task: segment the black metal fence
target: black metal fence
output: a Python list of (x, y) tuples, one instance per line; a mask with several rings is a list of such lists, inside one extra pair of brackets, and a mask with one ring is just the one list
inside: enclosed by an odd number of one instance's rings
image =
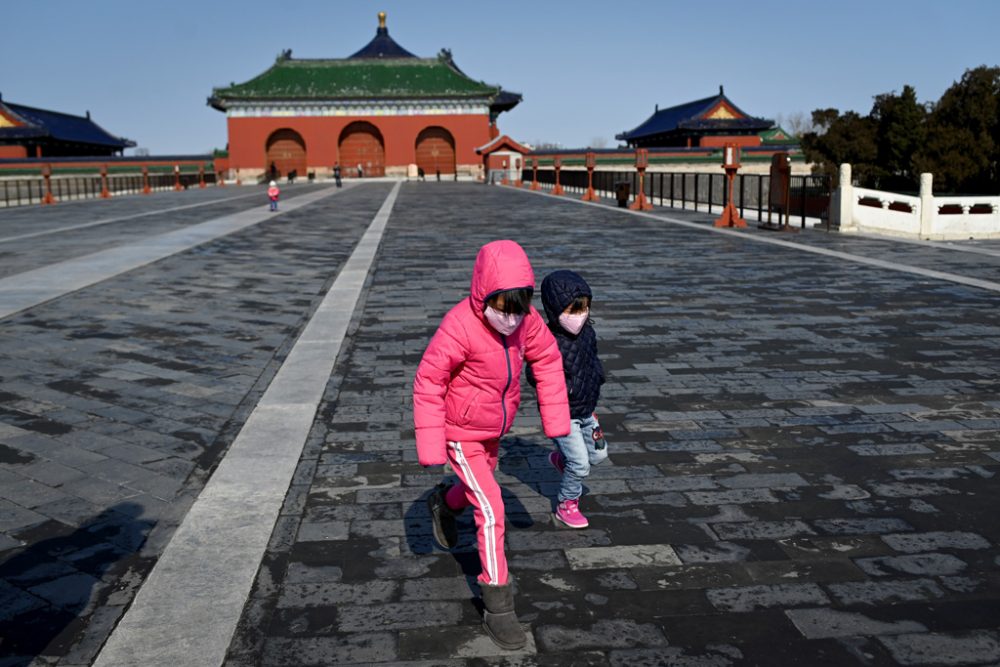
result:
[[(721, 212), (728, 201), (728, 178), (721, 173), (646, 172), (643, 187), (647, 199), (651, 204), (667, 207)], [(799, 218), (803, 227), (807, 218), (815, 218), (828, 223), (832, 183), (828, 175), (791, 175), (788, 218)], [(764, 174), (737, 174), (734, 179), (733, 201), (744, 218), (747, 211), (756, 211), (758, 221), (767, 218), (771, 176)], [(638, 173), (634, 170), (609, 171), (595, 169), (593, 173), (593, 187), (600, 196), (614, 199), (618, 183), (629, 184), (630, 199), (638, 192)], [(587, 187), (587, 172), (582, 170), (564, 170), (560, 171), (560, 182), (564, 190), (571, 193), (584, 193)], [(548, 190), (555, 185), (555, 169), (537, 169), (538, 182)], [(532, 183), (533, 171), (527, 168), (521, 173), (525, 184)]]
[[(9, 207), (43, 203), (46, 193), (45, 178), (38, 176), (33, 177), (11, 178), (0, 177), (0, 207)], [(65, 201), (100, 198), (102, 191), (101, 175), (97, 174), (71, 176), (51, 176), (50, 181), (52, 194), (56, 201)], [(108, 174), (107, 179), (108, 192), (113, 196), (136, 194), (143, 193), (144, 182), (142, 174)], [(155, 191), (174, 190), (177, 179), (174, 173), (163, 173), (148, 175), (150, 190)], [(202, 177), (197, 173), (181, 173), (179, 177), (182, 188), (199, 187)], [(207, 171), (204, 176), (205, 184), (215, 184), (217, 175)]]

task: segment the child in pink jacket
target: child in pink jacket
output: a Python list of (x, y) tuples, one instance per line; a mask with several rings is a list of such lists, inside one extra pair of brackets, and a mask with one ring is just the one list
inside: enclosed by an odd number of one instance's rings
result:
[(484, 607), (484, 627), (494, 642), (505, 649), (522, 648), (527, 640), (514, 612), (513, 596), (504, 550), (505, 513), (499, 486), (494, 477), (500, 438), (510, 430), (520, 401), (520, 373), (525, 362), (532, 364), (544, 433), (551, 438), (570, 433), (569, 410), (562, 361), (556, 341), (531, 301), (535, 276), (524, 250), (512, 240), (498, 240), (482, 246), (476, 259), (471, 280), (471, 293), (446, 314), (423, 355), (414, 380), (413, 408), (418, 462), (425, 466), (450, 463), (459, 480), (451, 486), (439, 484), (427, 499), (436, 541), (445, 549), (457, 545), (456, 517), (470, 504), (473, 508), (482, 572), (479, 577)]
[(278, 211), (278, 202), (280, 195), (280, 190), (275, 180), (271, 180), (269, 184), (267, 194), (270, 204), (270, 211)]

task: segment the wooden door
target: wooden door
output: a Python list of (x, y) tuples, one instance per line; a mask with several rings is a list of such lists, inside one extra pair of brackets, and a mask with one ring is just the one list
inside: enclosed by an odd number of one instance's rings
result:
[(357, 165), (361, 163), (366, 177), (383, 176), (385, 172), (385, 153), (381, 135), (376, 127), (368, 123), (358, 122), (350, 125), (346, 128), (341, 136), (339, 148), (340, 163), (344, 176), (357, 177)]
[(273, 133), (268, 139), (265, 169), (269, 177), (273, 164), (278, 177), (285, 177), (294, 170), (299, 178), (305, 178), (307, 174), (307, 165), (305, 144), (300, 135), (292, 129), (282, 129)]
[(426, 177), (434, 177), (437, 172), (450, 175), (455, 173), (455, 166), (456, 162), (454, 140), (451, 134), (443, 128), (437, 127), (424, 129), (417, 138), (416, 147), (416, 163), (418, 167), (423, 169)]

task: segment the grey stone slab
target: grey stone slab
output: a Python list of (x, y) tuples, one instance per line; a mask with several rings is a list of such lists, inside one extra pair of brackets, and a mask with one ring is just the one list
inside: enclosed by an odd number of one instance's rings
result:
[(889, 604), (900, 602), (922, 601), (937, 599), (942, 597), (946, 594), (933, 580), (926, 579), (892, 581), (886, 580), (877, 581), (832, 583), (828, 585), (828, 590), (842, 605), (866, 605)]
[(758, 488), (750, 488), (748, 489), (738, 489), (726, 491), (693, 491), (685, 492), (685, 496), (695, 505), (711, 505), (744, 504), (779, 502), (778, 498), (768, 489)]
[(903, 634), (882, 637), (878, 640), (887, 648), (894, 659), (901, 665), (956, 665), (994, 663), (1000, 659), (1000, 641), (996, 632), (982, 631), (960, 634), (933, 633)]
[(855, 563), (870, 576), (887, 576), (895, 574), (925, 575), (932, 576), (944, 576), (955, 575), (965, 570), (968, 566), (966, 562), (951, 554), (937, 553), (927, 553), (899, 556), (891, 556), (864, 558), (855, 558)]
[(628, 648), (642, 646), (664, 646), (668, 643), (661, 626), (651, 623), (639, 623), (626, 619), (601, 619), (591, 625), (582, 627), (568, 627), (555, 624), (542, 625), (535, 630), (540, 648), (550, 651), (577, 651), (591, 647), (608, 648)]
[(624, 545), (624, 546), (567, 548), (565, 552), (571, 568), (575, 570), (606, 569), (625, 568), (647, 566), (669, 566), (680, 565), (681, 562), (671, 545)]
[(359, 633), (337, 637), (276, 638), (266, 641), (261, 659), (268, 664), (285, 664), (318, 667), (331, 664), (375, 664), (394, 660), (398, 657), (395, 635), (386, 631), (373, 633)]
[(818, 639), (863, 636), (887, 636), (926, 632), (927, 628), (918, 622), (905, 620), (890, 622), (879, 621), (860, 613), (848, 612), (826, 608), (818, 609), (790, 609), (785, 611), (786, 616), (793, 622), (802, 635), (809, 639)]
[(830, 600), (819, 586), (809, 583), (803, 584), (783, 584), (740, 587), (720, 589), (710, 589), (705, 591), (710, 603), (718, 610), (738, 613), (774, 607), (821, 605), (829, 604)]
[(400, 630), (422, 628), (432, 628), (457, 623), (462, 616), (462, 604), (454, 602), (436, 601), (425, 601), (421, 602), (399, 602), (376, 605), (344, 605), (339, 608), (337, 626), (340, 631), (349, 633), (372, 632), (376, 630)]
[(905, 444), (902, 443), (898, 444), (882, 444), (852, 445), (847, 448), (861, 456), (897, 456), (926, 455), (935, 453), (933, 449), (917, 443), (911, 443)]
[(335, 582), (291, 584), (284, 587), (277, 603), (278, 607), (312, 607), (319, 606), (338, 607), (355, 604), (375, 604), (388, 602), (394, 598), (400, 586), (396, 581), (377, 581), (360, 584), (346, 584)]
[(881, 539), (894, 550), (906, 553), (914, 553), (932, 551), (943, 548), (961, 550), (981, 550), (990, 548), (990, 542), (983, 537), (975, 533), (958, 531), (932, 531), (921, 533), (884, 535)]
[(901, 518), (858, 518), (820, 519), (813, 522), (814, 526), (824, 533), (832, 535), (847, 535), (891, 533), (914, 530), (913, 526)]
[(750, 539), (779, 539), (805, 535), (812, 535), (816, 532), (803, 521), (759, 521), (735, 523), (712, 523), (712, 530), (721, 540)]

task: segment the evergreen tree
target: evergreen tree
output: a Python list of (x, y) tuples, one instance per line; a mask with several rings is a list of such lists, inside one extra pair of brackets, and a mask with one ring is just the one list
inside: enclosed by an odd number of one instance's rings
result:
[(947, 89), (930, 114), (927, 124), (927, 139), (923, 148), (916, 153), (915, 162), (920, 171), (934, 173), (935, 190), (975, 193), (998, 194), (997, 164), (1000, 159), (1000, 67), (981, 67), (965, 71), (961, 80)]
[(913, 155), (925, 144), (927, 110), (917, 102), (915, 89), (906, 84), (901, 94), (890, 93), (876, 96), (870, 116), (876, 124), (876, 144), (877, 156), (874, 168), (879, 174), (879, 187), (886, 189), (915, 189), (919, 183), (919, 177), (913, 166)]

